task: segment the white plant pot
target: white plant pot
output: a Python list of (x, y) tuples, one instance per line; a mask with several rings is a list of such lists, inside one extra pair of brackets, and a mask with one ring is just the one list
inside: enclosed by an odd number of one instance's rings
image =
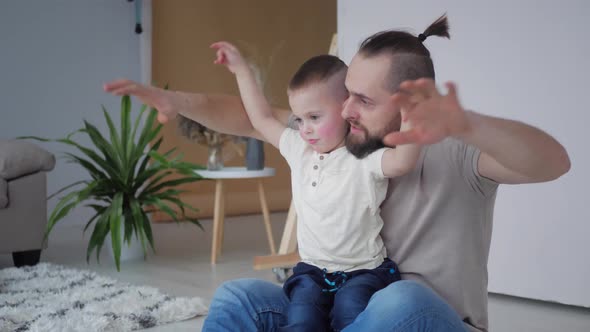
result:
[[(144, 258), (143, 248), (140, 240), (138, 240), (133, 234), (129, 245), (123, 240), (121, 247), (121, 251), (120, 262), (140, 260), (143, 260)], [(100, 259), (102, 263), (102, 261), (114, 263), (115, 262), (114, 255), (114, 251), (112, 246), (112, 242), (110, 232), (106, 238), (100, 254)], [(121, 232), (121, 236), (123, 239), (124, 230), (124, 226), (122, 226)]]

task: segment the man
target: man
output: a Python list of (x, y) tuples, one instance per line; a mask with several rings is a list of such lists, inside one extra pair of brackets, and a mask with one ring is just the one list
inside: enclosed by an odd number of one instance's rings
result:
[[(434, 70), (430, 55), (422, 43), (430, 35), (449, 37), (446, 17), (441, 17), (417, 37), (402, 31), (384, 31), (367, 38), (351, 61), (345, 82), (350, 96), (343, 106), (342, 116), (350, 122), (351, 129), (346, 142), (350, 152), (361, 157), (385, 144), (391, 146), (413, 142), (425, 145), (416, 169), (411, 173), (390, 182), (388, 197), (380, 208), (385, 224), (381, 233), (391, 259), (397, 262), (404, 280), (392, 284), (374, 295), (366, 308), (345, 331), (487, 331), (487, 262), (491, 238), (493, 209), (498, 183), (516, 184), (550, 181), (566, 173), (571, 165), (567, 153), (557, 141), (543, 131), (519, 122), (491, 117), (465, 110), (459, 102), (454, 84), (447, 82), (448, 94), (440, 94), (434, 83)], [(283, 325), (287, 298), (279, 286), (264, 281), (248, 279), (227, 282), (216, 291), (203, 331), (271, 331)], [(121, 79), (106, 85), (105, 90), (119, 95), (132, 94), (159, 110), (159, 120), (163, 122), (180, 113), (215, 130), (239, 135), (259, 137), (251, 126), (239, 100), (229, 96), (193, 94), (161, 90)], [(399, 132), (401, 108), (405, 108), (413, 129), (407, 132)], [(277, 116), (287, 123), (290, 112), (277, 109)]]

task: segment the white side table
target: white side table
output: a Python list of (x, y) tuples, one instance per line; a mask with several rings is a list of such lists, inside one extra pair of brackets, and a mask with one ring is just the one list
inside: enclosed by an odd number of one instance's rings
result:
[(244, 167), (225, 167), (220, 170), (215, 171), (203, 170), (196, 171), (196, 173), (205, 178), (214, 179), (216, 183), (214, 207), (214, 214), (213, 233), (211, 259), (211, 263), (215, 264), (218, 256), (221, 255), (221, 248), (223, 240), (223, 228), (225, 212), (224, 205), (224, 180), (233, 179), (243, 179), (256, 178), (258, 183), (258, 191), (267, 235), (270, 248), (272, 254), (276, 254), (276, 250), (271, 228), (269, 211), (262, 182), (262, 178), (275, 176), (275, 169), (267, 167), (261, 170), (248, 170)]

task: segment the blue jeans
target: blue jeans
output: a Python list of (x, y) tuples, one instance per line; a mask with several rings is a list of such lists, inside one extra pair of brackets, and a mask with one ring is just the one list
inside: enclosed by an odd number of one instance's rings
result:
[(341, 331), (355, 320), (358, 315), (364, 310), (373, 294), (401, 278), (396, 264), (388, 258), (376, 269), (365, 269), (348, 272), (342, 272), (328, 273), (315, 266), (301, 262), (296, 265), (293, 270), (294, 274), (285, 283), (283, 288), (289, 300), (286, 317), (287, 323), (280, 328), (281, 332), (316, 332)]
[[(460, 318), (446, 302), (430, 289), (414, 281), (403, 280), (391, 284), (373, 295), (366, 308), (354, 321), (342, 331), (346, 332), (361, 331), (396, 331), (400, 332), (429, 331), (444, 332), (467, 331)], [(266, 281), (254, 279), (241, 279), (223, 283), (217, 290), (210, 306), (209, 314), (204, 323), (203, 332), (236, 331), (277, 331), (286, 324), (286, 312), (289, 304), (289, 300), (280, 286)]]

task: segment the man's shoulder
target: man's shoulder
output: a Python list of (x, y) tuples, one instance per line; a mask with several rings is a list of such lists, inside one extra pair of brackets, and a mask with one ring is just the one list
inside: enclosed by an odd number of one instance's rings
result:
[(444, 150), (448, 150), (446, 151), (453, 150), (459, 148), (463, 148), (469, 145), (466, 144), (466, 143), (456, 138), (451, 137), (447, 137), (441, 141), (428, 146), (430, 147), (429, 148), (435, 150), (433, 151)]
[(426, 146), (423, 150), (424, 156), (423, 161), (425, 162), (434, 161), (438, 163), (445, 161), (452, 165), (456, 165), (457, 162), (462, 161), (470, 155), (477, 151), (475, 148), (456, 138), (448, 137), (439, 142)]

